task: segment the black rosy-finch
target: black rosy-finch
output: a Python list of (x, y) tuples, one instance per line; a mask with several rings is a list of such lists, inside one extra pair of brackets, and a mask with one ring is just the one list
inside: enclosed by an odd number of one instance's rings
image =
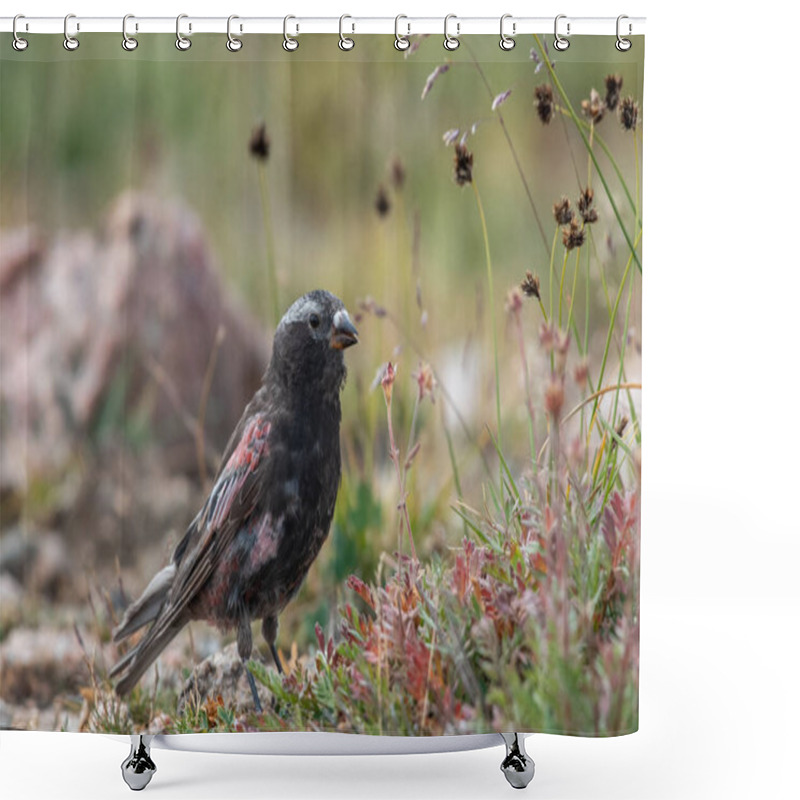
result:
[[(341, 418), (340, 393), (347, 375), (342, 350), (358, 342), (357, 331), (340, 299), (320, 289), (300, 297), (287, 311), (275, 333), (272, 356), (261, 385), (246, 408), (227, 445), (211, 492), (176, 548), (168, 565), (155, 575), (140, 598), (131, 604), (113, 635), (118, 643), (149, 623), (145, 636), (110, 670), (118, 694), (124, 697), (177, 633), (191, 620), (206, 620), (224, 630), (236, 627), (239, 657), (246, 663), (252, 652), (251, 619), (261, 619), (263, 636), (269, 645), (277, 668), (281, 669), (275, 645), (279, 614), (297, 592), (329, 532), (341, 475), (339, 431)], [(256, 707), (261, 710), (252, 674), (246, 671)]]

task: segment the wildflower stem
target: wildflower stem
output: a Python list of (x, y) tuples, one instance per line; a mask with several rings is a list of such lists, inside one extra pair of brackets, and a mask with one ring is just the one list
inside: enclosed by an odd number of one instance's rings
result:
[(543, 318), (546, 324), (548, 321), (548, 316), (546, 310), (542, 301), (541, 298), (538, 298), (538, 302)]
[(610, 204), (613, 210), (621, 231), (628, 245), (632, 257), (641, 273), (643, 267), (636, 251), (636, 246), (626, 230), (612, 193), (599, 166), (597, 159), (591, 147), (588, 139), (569, 99), (550, 61), (547, 57), (539, 35), (533, 34), (550, 75), (552, 81), (559, 93), (588, 151), (594, 165), (595, 170), (604, 188)]
[[(625, 268), (615, 300), (608, 329), (597, 385), (602, 385), (603, 379), (614, 331), (615, 323), (621, 298), (630, 270), (633, 259), (634, 249), (632, 249)], [(591, 432), (597, 412), (598, 400), (595, 401), (592, 412), (587, 439)], [(642, 231), (640, 230), (634, 243), (633, 248), (637, 247), (642, 235)]]
[(402, 529), (404, 521), (408, 533), (412, 558), (416, 561), (417, 559), (405, 493), (405, 482), (399, 460), (399, 451), (397, 447), (393, 428), (392, 415), (392, 405), (390, 397), (386, 397), (387, 416), (390, 450), (390, 457), (395, 465), (399, 489), (401, 495), (398, 507), (402, 514), (400, 522), (400, 528)]
[[(624, 362), (628, 339), (628, 334), (633, 293), (634, 289), (633, 280), (629, 280), (629, 285), (628, 298), (625, 319), (621, 341), (619, 356), (620, 362), (617, 383), (621, 386), (625, 371)], [(619, 389), (615, 394), (611, 424), (615, 427), (618, 407), (619, 395)]]
[(492, 263), (485, 215), (476, 181), (473, 177), (472, 183), (481, 221), (485, 250), (489, 298), (490, 314), (493, 342), (495, 377), (495, 391), (497, 426), (497, 435), (498, 445), (502, 447), (502, 431), (500, 389), (500, 379), (497, 332), (495, 303), (494, 297)]
[(559, 288), (559, 299), (558, 318), (559, 328), (561, 327), (562, 319), (562, 312), (563, 294), (564, 282), (569, 251), (565, 248)]
[(459, 473), (452, 440), (452, 436), (446, 423), (445, 416), (444, 406), (442, 406), (442, 422), (448, 449), (448, 450), (456, 493), (459, 500), (463, 500), (463, 495), (460, 482)]
[(407, 499), (408, 495), (407, 490), (408, 473), (410, 468), (409, 457), (415, 444), (416, 428), (421, 395), (418, 393), (416, 397), (412, 415), (412, 419), (410, 427), (408, 443), (404, 458), (401, 476), (401, 484), (400, 488), (404, 512), (409, 535), (412, 555), (416, 560), (416, 556), (411, 527)]
[[(614, 394), (614, 401), (611, 419), (611, 428), (616, 433), (618, 407), (623, 378), (625, 372), (624, 361), (627, 343), (631, 308), (634, 289), (634, 282), (632, 278), (629, 282), (628, 300), (626, 311), (625, 321), (620, 349), (620, 362), (617, 383), (618, 388)], [(617, 473), (612, 468), (616, 464), (609, 464), (607, 486), (604, 495), (604, 506), (614, 485)], [(632, 399), (628, 390), (628, 396), (630, 408), (632, 409)], [(616, 452), (614, 458), (614, 462), (616, 462)]]
[[(585, 324), (583, 348), (583, 355), (588, 354), (589, 338), (590, 308), (590, 260), (592, 251), (590, 248), (587, 254), (587, 265), (585, 279)], [(589, 245), (594, 246), (594, 239), (591, 228), (588, 233)]]
[[(507, 128), (502, 114), (498, 109), (494, 109), (499, 121), (505, 137), (510, 149), (519, 175), (522, 182), (530, 205), (533, 212), (545, 251), (547, 247), (547, 238), (540, 218), (533, 199), (531, 191), (524, 173), (512, 140)], [(472, 60), (485, 86), (490, 97), (494, 98), (495, 95), (477, 58), (467, 45)]]
[(641, 209), (640, 186), (640, 171), (638, 147), (638, 142), (637, 129), (634, 127), (633, 134), (633, 142), (636, 177), (636, 206), (634, 212), (638, 228), (641, 228)]
[(479, 455), (485, 473), (491, 480), (492, 474), (490, 466), (482, 449), (459, 408), (454, 397), (449, 391), (440, 374), (434, 367), (432, 362), (422, 347), (415, 339), (403, 326), (401, 321), (387, 309), (385, 316), (400, 334), (411, 349), (421, 358), (428, 362), (431, 366), (439, 391), (451, 409), (466, 439)]
[(264, 228), (266, 240), (267, 271), (272, 308), (272, 321), (273, 327), (277, 326), (281, 316), (281, 307), (278, 289), (277, 272), (274, 251), (274, 241), (271, 214), (266, 163), (260, 162), (258, 167), (259, 175), (259, 183), (264, 221)]
[[(569, 331), (573, 320), (573, 313), (576, 291), (577, 293), (577, 282), (580, 269), (580, 257), (583, 248), (579, 248), (576, 257), (575, 271), (573, 281), (572, 292), (570, 297), (567, 326), (565, 330)], [(576, 337), (576, 341), (580, 347), (580, 339)]]
[(529, 437), (530, 441), (531, 457), (534, 458), (537, 450), (535, 438), (535, 420), (533, 400), (530, 385), (530, 379), (525, 344), (525, 339), (520, 311), (515, 309), (514, 318), (517, 331), (519, 348), (523, 371), (527, 407), (529, 419)]
[(554, 256), (558, 238), (559, 228), (557, 224), (555, 229), (550, 253), (549, 272), (549, 306), (550, 316), (552, 319), (553, 313), (553, 295), (554, 273)]

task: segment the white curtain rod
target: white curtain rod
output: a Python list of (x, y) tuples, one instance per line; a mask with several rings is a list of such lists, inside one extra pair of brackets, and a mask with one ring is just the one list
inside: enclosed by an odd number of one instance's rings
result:
[[(231, 22), (231, 32), (237, 36), (252, 34), (283, 34), (285, 24), (287, 33), (292, 36), (321, 33), (350, 35), (367, 34), (412, 35), (445, 33), (445, 19), (440, 17), (357, 17), (346, 15), (342, 21), (339, 17), (290, 17), (286, 23), (284, 17), (238, 17)], [(559, 15), (558, 32), (563, 37), (578, 35), (616, 35), (618, 22), (616, 17), (601, 18), (575, 17)], [(501, 17), (460, 17), (452, 15), (448, 18), (447, 29), (450, 36), (485, 34), (500, 34)], [(555, 17), (516, 17), (505, 15), (502, 25), (504, 34), (510, 37), (526, 34), (554, 34)], [(67, 28), (71, 37), (87, 33), (122, 33), (122, 17), (85, 17), (69, 15)], [(153, 33), (176, 33), (176, 17), (140, 17), (130, 16), (125, 27), (128, 36)], [(65, 17), (21, 17), (17, 21), (17, 33), (21, 36), (29, 34), (65, 34)], [(182, 14), (180, 29), (184, 36), (200, 33), (227, 34), (228, 17), (198, 17)], [(643, 35), (645, 31), (645, 17), (622, 17), (619, 32), (623, 37)], [(13, 31), (13, 17), (0, 17), (0, 32)]]

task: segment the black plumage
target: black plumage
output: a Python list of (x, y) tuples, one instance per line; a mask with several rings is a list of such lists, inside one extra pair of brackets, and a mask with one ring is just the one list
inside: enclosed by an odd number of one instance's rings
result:
[[(289, 308), (276, 330), (271, 361), (258, 391), (246, 408), (226, 448), (210, 494), (173, 553), (171, 562), (152, 579), (142, 596), (128, 608), (113, 637), (117, 643), (150, 623), (146, 634), (111, 670), (117, 694), (126, 695), (176, 634), (191, 620), (206, 620), (223, 629), (236, 627), (239, 656), (246, 662), (252, 651), (251, 620), (262, 619), (262, 631), (280, 668), (275, 647), (278, 615), (297, 592), (329, 532), (341, 475), (339, 433), (341, 417), (340, 393), (347, 375), (342, 350), (357, 342), (357, 332), (339, 298), (319, 289), (302, 296)], [(259, 705), (252, 678), (248, 672), (255, 703)]]

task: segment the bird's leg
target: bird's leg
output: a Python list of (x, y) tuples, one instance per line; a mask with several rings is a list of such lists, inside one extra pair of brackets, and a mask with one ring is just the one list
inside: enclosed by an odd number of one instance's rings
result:
[(248, 679), (249, 684), (256, 712), (260, 714), (263, 711), (257, 691), (254, 677), (247, 666), (247, 662), (250, 658), (252, 651), (252, 634), (249, 616), (245, 614), (240, 619), (238, 624), (237, 639), (238, 652), (242, 661), (243, 667)]
[(276, 643), (278, 627), (278, 622), (275, 616), (264, 617), (262, 624), (262, 634), (265, 640), (268, 644), (276, 666), (278, 673), (283, 675), (284, 673), (279, 655), (276, 647)]
[[(277, 632), (278, 626), (277, 617), (273, 616), (267, 616), (262, 621), (262, 635), (268, 644), (277, 670), (281, 676), (284, 672), (276, 645)], [(272, 710), (277, 712), (278, 706), (276, 698), (273, 696), (271, 703)]]
[(276, 646), (274, 642), (270, 643), (270, 648), (277, 670), (279, 674), (283, 675), (284, 673)]

